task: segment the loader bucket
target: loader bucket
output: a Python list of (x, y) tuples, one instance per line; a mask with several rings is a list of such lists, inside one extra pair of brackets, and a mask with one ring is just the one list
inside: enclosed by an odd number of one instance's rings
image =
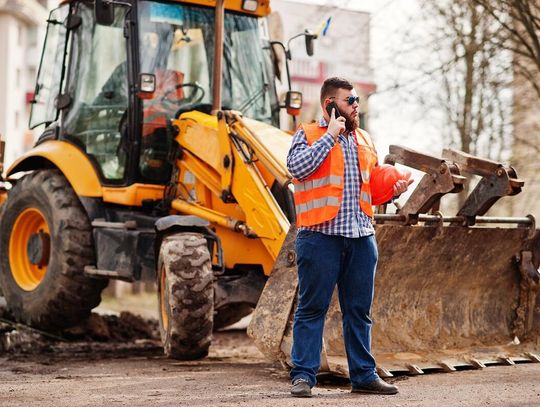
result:
[[(540, 259), (540, 231), (535, 229), (533, 218), (492, 218), (479, 215), (496, 202), (493, 191), (481, 193), (473, 191), (478, 211), (466, 210), (453, 217), (422, 213), (433, 209), (442, 194), (459, 191), (463, 181), (458, 164), (437, 158), (430, 164), (426, 156), (392, 145), (394, 155), (386, 161), (400, 162), (425, 171), (429, 181), (422, 181), (398, 214), (376, 214), (376, 235), (379, 251), (372, 316), (373, 322), (372, 347), (380, 376), (387, 377), (396, 372), (420, 374), (426, 371), (451, 371), (461, 367), (481, 368), (490, 364), (512, 364), (525, 361), (540, 362), (540, 274), (538, 270)], [(261, 351), (273, 359), (289, 365), (292, 340), (292, 323), (296, 301), (297, 279), (294, 261), (294, 237), (297, 231), (292, 227), (260, 299), (248, 331)], [(321, 370), (344, 376), (349, 375), (342, 335), (342, 321), (337, 296), (335, 292), (325, 323)], [(512, 195), (523, 185), (512, 172), (506, 183), (514, 185), (503, 195)], [(441, 177), (437, 178), (431, 171), (436, 171)], [(445, 169), (441, 175), (441, 164)]]

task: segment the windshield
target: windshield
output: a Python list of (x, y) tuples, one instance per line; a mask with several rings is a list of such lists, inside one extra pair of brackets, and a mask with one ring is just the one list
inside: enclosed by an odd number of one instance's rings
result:
[[(145, 101), (145, 130), (142, 132), (147, 134), (158, 125), (160, 112), (167, 112), (170, 119), (175, 114), (194, 109), (210, 112), (212, 100), (212, 83), (214, 51), (214, 9), (185, 5), (140, 1), (139, 28), (141, 73), (153, 73), (156, 77), (156, 91), (152, 100)], [(247, 117), (277, 125), (279, 110), (274, 86), (269, 43), (261, 38), (258, 18), (237, 14), (225, 13), (225, 33), (222, 88), (222, 109), (239, 110)]]

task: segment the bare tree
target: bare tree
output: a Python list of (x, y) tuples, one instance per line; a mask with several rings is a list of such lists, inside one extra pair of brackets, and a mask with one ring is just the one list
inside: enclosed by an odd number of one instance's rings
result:
[(493, 39), (503, 35), (504, 30), (496, 21), (491, 13), (469, 0), (423, 0), (424, 19), (431, 21), (430, 35), (438, 39), (430, 51), (438, 68), (432, 72), (432, 80), (440, 84), (433, 93), (438, 106), (444, 110), (449, 131), (449, 143), (463, 151), (496, 159), (504, 159), (504, 153), (509, 150), (510, 142), (511, 97), (508, 91), (511, 81), (511, 55), (500, 48)]
[(519, 150), (535, 151), (540, 154), (540, 146), (534, 138), (530, 139), (530, 133), (537, 133), (540, 129), (540, 125), (536, 123), (527, 123), (527, 119), (531, 114), (531, 106), (538, 106), (540, 99), (540, 0), (472, 0), (492, 15), (504, 31), (505, 35), (494, 39), (495, 45), (511, 51), (513, 55), (514, 85), (515, 98), (514, 103), (514, 119), (516, 130), (514, 136), (515, 141), (514, 150), (515, 158), (520, 159), (523, 154), (519, 154)]
[(538, 116), (540, 109), (540, 0), (472, 0), (480, 5), (492, 15), (505, 31), (505, 37), (499, 39), (499, 47), (509, 49), (513, 54), (514, 80), (513, 84), (514, 98), (513, 110), (514, 140), (512, 155), (512, 161), (517, 167), (519, 175), (526, 181), (526, 188), (517, 198), (512, 200), (509, 209), (514, 214), (533, 213), (538, 218), (540, 214), (540, 206), (538, 202), (538, 192), (540, 188), (540, 163), (537, 158), (540, 151), (540, 123)]
[(505, 32), (505, 35), (494, 39), (497, 45), (512, 51), (518, 57), (514, 60), (516, 73), (526, 79), (540, 98), (540, 1), (536, 0), (472, 0), (475, 4), (479, 5), (493, 16)]

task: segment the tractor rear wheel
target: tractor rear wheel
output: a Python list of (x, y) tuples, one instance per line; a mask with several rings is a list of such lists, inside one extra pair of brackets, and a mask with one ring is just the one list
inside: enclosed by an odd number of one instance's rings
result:
[(75, 324), (88, 317), (92, 308), (98, 305), (101, 299), (101, 292), (108, 282), (84, 276), (83, 270), (86, 265), (94, 264), (95, 258), (91, 224), (77, 196), (64, 176), (58, 170), (38, 170), (22, 178), (9, 192), (7, 201), (3, 204), (3, 213), (0, 219), (0, 284), (9, 309), (15, 319), (23, 323), (49, 331), (55, 331)]
[(213, 321), (213, 274), (211, 266), (211, 260), (206, 240), (201, 234), (193, 233), (179, 233), (164, 238), (161, 244), (158, 263), (158, 299), (160, 330), (164, 350), (166, 355), (175, 359), (188, 360), (200, 359), (207, 356), (212, 337)]

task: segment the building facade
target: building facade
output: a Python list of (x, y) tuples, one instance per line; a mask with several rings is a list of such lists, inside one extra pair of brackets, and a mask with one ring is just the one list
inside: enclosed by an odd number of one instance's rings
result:
[[(307, 29), (316, 32), (327, 19), (332, 18), (325, 36), (320, 35), (314, 44), (314, 55), (310, 57), (306, 54), (305, 43), (303, 37), (292, 40), (290, 44), (292, 59), (290, 65), (292, 89), (303, 92), (304, 106), (299, 121), (310, 121), (318, 118), (321, 114), (319, 99), (320, 88), (325, 78), (333, 76), (345, 77), (353, 83), (361, 99), (361, 121), (364, 127), (368, 126), (366, 122), (368, 106), (367, 101), (370, 94), (377, 89), (373, 81), (373, 74), (370, 64), (370, 17), (369, 13), (350, 10), (328, 5), (319, 5), (281, 0), (273, 0), (272, 5), (273, 15), (269, 16), (271, 37), (287, 44), (289, 39)], [(283, 85), (280, 90), (285, 91), (287, 87)]]
[(6, 142), (5, 160), (7, 165), (34, 144), (34, 133), (28, 130), (28, 120), (40, 56), (48, 11), (48, 1), (26, 0), (0, 0), (0, 134)]

